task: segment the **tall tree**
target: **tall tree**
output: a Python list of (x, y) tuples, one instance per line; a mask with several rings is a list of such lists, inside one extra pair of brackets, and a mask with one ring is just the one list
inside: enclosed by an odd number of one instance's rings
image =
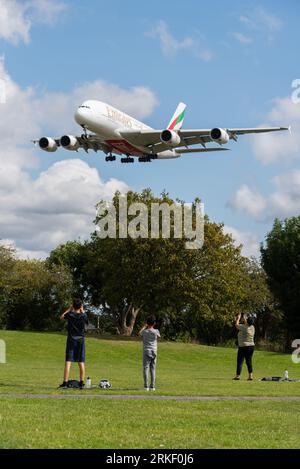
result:
[(64, 267), (68, 269), (72, 276), (73, 280), (73, 292), (74, 296), (87, 297), (86, 287), (83, 280), (84, 270), (86, 259), (85, 257), (86, 253), (85, 244), (78, 241), (68, 241), (67, 243), (59, 245), (52, 251), (47, 259), (47, 265), (51, 267)]
[(255, 322), (256, 335), (256, 339), (265, 341), (281, 340), (283, 330), (282, 325), (283, 313), (280, 309), (279, 304), (271, 290), (268, 284), (268, 278), (266, 273), (256, 259), (246, 259), (245, 265), (247, 280), (245, 287), (246, 287), (246, 296), (242, 306), (245, 313), (255, 314), (257, 318)]
[(194, 326), (198, 338), (211, 344), (215, 344), (223, 340), (227, 330), (231, 328), (233, 319), (235, 315), (242, 307), (246, 294), (246, 283), (245, 264), (246, 260), (241, 254), (241, 247), (235, 246), (233, 239), (229, 234), (225, 234), (223, 230), (223, 224), (214, 223), (209, 221), (207, 216), (205, 224), (205, 237), (204, 244), (202, 249), (194, 253), (195, 279), (195, 295), (194, 300), (189, 307), (189, 313), (194, 319)]
[[(223, 232), (223, 225), (210, 222), (206, 216), (204, 229), (205, 235), (203, 249), (186, 249), (186, 238), (178, 239), (148, 239), (130, 239), (100, 239), (95, 232), (89, 247), (91, 256), (86, 268), (94, 301), (105, 306), (114, 319), (119, 334), (131, 335), (139, 311), (152, 312), (163, 316), (168, 324), (175, 323), (184, 325), (188, 328), (197, 330), (197, 334), (214, 344), (219, 341), (226, 327), (230, 327), (234, 315), (241, 305), (246, 295), (246, 287), (245, 258), (241, 257), (240, 247), (236, 247), (231, 237)], [(141, 193), (128, 193), (128, 205), (132, 202), (144, 202), (149, 209), (151, 204), (165, 202), (171, 206), (174, 202), (165, 192), (160, 198), (154, 197), (150, 190), (146, 190)], [(114, 202), (118, 221), (119, 198), (117, 193)], [(171, 213), (171, 225), (173, 226), (175, 219)]]
[(14, 263), (12, 268), (10, 277), (6, 285), (6, 292), (4, 300), (5, 320), (5, 326), (10, 329), (45, 330), (55, 330), (60, 327), (59, 314), (62, 308), (69, 304), (71, 298), (72, 284), (72, 278), (68, 271), (63, 267), (49, 268), (44, 261), (25, 261), (19, 260)]
[(290, 347), (292, 339), (300, 337), (300, 312), (299, 308), (300, 302), (300, 216), (288, 218), (283, 221), (275, 219), (272, 230), (267, 234), (265, 245), (261, 247), (262, 264), (268, 276), (268, 280), (271, 288), (274, 294), (278, 299), (284, 314), (284, 319), (286, 331), (286, 348)]
[[(116, 328), (119, 334), (131, 335), (138, 314), (142, 311), (146, 313), (154, 312), (158, 314), (170, 305), (179, 305), (186, 302), (191, 291), (190, 287), (192, 276), (187, 273), (191, 271), (189, 251), (185, 249), (184, 239), (159, 239), (143, 238), (142, 235), (149, 235), (148, 229), (151, 230), (151, 203), (173, 205), (173, 200), (165, 193), (159, 198), (153, 196), (151, 190), (144, 190), (141, 194), (132, 192), (127, 193), (128, 206), (132, 203), (143, 203), (148, 209), (149, 222), (147, 232), (143, 234), (141, 227), (141, 237), (134, 239), (130, 237), (122, 239), (100, 239), (96, 232), (92, 235), (92, 239), (89, 245), (89, 261), (86, 266), (86, 276), (94, 302), (102, 305), (111, 315), (115, 322)], [(116, 219), (119, 220), (119, 194), (117, 193), (114, 199), (114, 206), (116, 210)], [(171, 212), (171, 225), (175, 222)], [(117, 224), (117, 234), (121, 225)], [(134, 218), (129, 217), (129, 223)], [(99, 217), (94, 222), (99, 223)], [(158, 228), (160, 235), (162, 227)]]
[(8, 298), (9, 285), (11, 282), (12, 273), (16, 262), (15, 255), (15, 251), (10, 247), (0, 246), (0, 327), (4, 327), (6, 324), (6, 306)]

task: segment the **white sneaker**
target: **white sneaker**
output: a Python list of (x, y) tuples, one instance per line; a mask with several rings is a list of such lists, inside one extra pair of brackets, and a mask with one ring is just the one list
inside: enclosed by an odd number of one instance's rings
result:
[(149, 389), (152, 391), (155, 391), (155, 388), (154, 387)]
[(149, 387), (144, 387), (145, 392), (146, 391), (149, 391)]

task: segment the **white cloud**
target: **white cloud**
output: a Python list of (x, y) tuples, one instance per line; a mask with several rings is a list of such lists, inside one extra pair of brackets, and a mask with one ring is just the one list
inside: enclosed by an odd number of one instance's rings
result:
[(276, 214), (276, 216), (282, 217), (295, 216), (300, 214), (300, 170), (294, 170), (287, 173), (277, 176), (273, 180), (273, 182), (276, 187), (276, 191), (272, 193), (269, 199), (269, 205), (272, 212)]
[(230, 234), (234, 240), (236, 245), (242, 245), (242, 254), (247, 257), (253, 257), (258, 258), (260, 255), (260, 243), (257, 235), (253, 233), (241, 231), (233, 227), (225, 225), (223, 229), (225, 233)]
[(283, 98), (278, 98), (274, 100), (274, 105), (266, 119), (266, 122), (261, 126), (282, 126), (287, 127), (291, 124), (292, 133), (285, 131), (253, 136), (252, 144), (256, 158), (265, 164), (269, 164), (279, 161), (285, 161), (295, 159), (300, 157), (300, 104), (293, 103), (291, 96)]
[[(37, 179), (33, 181), (29, 180), (24, 186), (22, 192), (18, 194), (14, 201), (15, 206), (23, 213), (29, 213), (52, 214), (56, 215), (65, 214), (84, 215), (93, 216), (95, 212), (94, 208), (96, 203), (102, 198), (106, 199), (111, 197), (113, 193), (112, 189), (114, 180), (107, 183), (103, 183), (96, 168), (91, 168), (85, 161), (78, 159), (58, 161), (45, 171), (41, 173)], [(117, 188), (123, 192), (127, 188), (126, 184), (118, 181)]]
[(260, 27), (267, 28), (269, 31), (274, 32), (281, 30), (283, 26), (283, 24), (282, 20), (266, 10), (266, 9), (261, 6), (259, 6), (255, 11), (256, 21), (256, 25), (257, 23)]
[(255, 218), (259, 217), (263, 213), (267, 206), (265, 198), (257, 191), (250, 188), (246, 185), (242, 185), (238, 190), (235, 195), (232, 199), (229, 204), (232, 208), (238, 211), (245, 211), (249, 214)]
[(247, 36), (243, 34), (238, 32), (235, 32), (232, 34), (235, 39), (242, 44), (251, 44), (253, 42), (253, 38), (249, 36)]
[(243, 24), (250, 29), (256, 29), (257, 27), (255, 21), (250, 18), (250, 17), (245, 15), (241, 15), (239, 18), (239, 22)]
[(25, 10), (24, 5), (16, 0), (0, 0), (0, 37), (16, 45), (21, 41), (28, 43), (29, 41), (29, 34), (31, 26), (31, 23), (29, 19), (25, 17)]
[(56, 22), (62, 12), (64, 12), (67, 8), (66, 4), (58, 0), (27, 0), (27, 9), (32, 19), (32, 22), (45, 23), (50, 25)]
[(17, 144), (27, 144), (34, 135), (39, 131), (40, 125), (34, 114), (33, 103), (35, 98), (35, 94), (33, 88), (22, 89), (13, 81), (5, 69), (4, 60), (0, 58), (0, 77), (4, 82), (5, 85), (6, 103), (0, 105), (0, 125), (1, 147), (15, 146)]
[(283, 26), (282, 20), (271, 13), (261, 6), (255, 8), (252, 12), (246, 15), (241, 15), (239, 18), (239, 22), (246, 26), (250, 30), (260, 30), (264, 31), (273, 32), (280, 31)]
[(271, 180), (274, 186), (274, 190), (269, 196), (264, 197), (256, 190), (254, 190), (245, 185), (241, 186), (229, 204), (234, 210), (245, 212), (255, 219), (262, 221), (272, 221), (275, 217), (284, 218), (292, 216), (298, 216), (300, 213), (300, 170), (293, 170), (275, 177)]
[(92, 222), (95, 217), (95, 204), (102, 199), (110, 199), (117, 188), (122, 194), (128, 190), (128, 186), (124, 183), (115, 179), (111, 179), (106, 183), (102, 181), (96, 169), (79, 159), (74, 159), (57, 162), (48, 169), (40, 174), (36, 180), (30, 178), (28, 174), (20, 171), (19, 176), (19, 184), (13, 188), (1, 197), (0, 222), (1, 229), (0, 234), (1, 238), (13, 240), (15, 244), (22, 253), (30, 253), (30, 257), (48, 252), (59, 244), (69, 240), (81, 238), (86, 240), (95, 227)]
[(210, 61), (213, 57), (212, 52), (208, 49), (202, 46), (198, 40), (190, 36), (188, 36), (180, 40), (177, 39), (170, 33), (169, 28), (165, 21), (159, 20), (156, 25), (150, 32), (146, 33), (147, 36), (154, 38), (158, 38), (160, 42), (162, 51), (165, 56), (169, 58), (174, 57), (179, 51), (184, 50), (191, 52), (194, 56), (202, 60), (206, 61)]
[(63, 3), (57, 0), (0, 0), (0, 38), (1, 38), (17, 46), (21, 42), (28, 44), (30, 41), (30, 32), (34, 23), (46, 23), (53, 24), (59, 15), (67, 7)]
[[(283, 21), (272, 13), (271, 13), (261, 6), (257, 6), (259, 7), (254, 8), (252, 12), (248, 14), (240, 15), (239, 19), (239, 23), (244, 26), (247, 31), (251, 31), (252, 36), (254, 35), (260, 38), (266, 38), (268, 43), (271, 44), (273, 41), (276, 33), (278, 33), (283, 27)], [(253, 42), (253, 37), (248, 37), (248, 35), (237, 33), (240, 37), (236, 36), (236, 32), (234, 35), (236, 39), (245, 44), (248, 43)]]

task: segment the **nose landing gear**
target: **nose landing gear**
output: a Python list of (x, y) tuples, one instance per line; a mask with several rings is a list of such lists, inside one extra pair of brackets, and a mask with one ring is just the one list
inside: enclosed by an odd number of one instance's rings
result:
[(87, 140), (88, 138), (87, 130), (85, 126), (85, 125), (80, 126), (82, 127), (84, 133), (81, 135), (81, 137), (83, 140)]

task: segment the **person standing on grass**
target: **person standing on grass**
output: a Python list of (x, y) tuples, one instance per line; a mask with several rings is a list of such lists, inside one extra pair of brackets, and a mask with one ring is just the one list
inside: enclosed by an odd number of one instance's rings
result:
[(151, 315), (147, 319), (145, 326), (141, 329), (139, 333), (142, 337), (143, 341), (143, 368), (144, 390), (149, 391), (148, 377), (149, 369), (150, 367), (150, 390), (155, 391), (156, 366), (157, 360), (157, 338), (161, 337), (159, 331), (156, 329), (154, 327), (156, 320), (155, 316)]
[(85, 326), (88, 322), (88, 318), (84, 310), (82, 301), (78, 298), (73, 298), (73, 305), (61, 315), (61, 320), (68, 320), (68, 334), (66, 348), (66, 358), (63, 382), (59, 387), (62, 388), (68, 388), (69, 375), (72, 362), (77, 362), (79, 366), (80, 377), (80, 381), (79, 385), (82, 390), (84, 386), (85, 372)]
[(251, 381), (253, 380), (253, 372), (252, 359), (254, 351), (254, 342), (255, 328), (253, 324), (254, 322), (253, 318), (248, 316), (244, 315), (244, 324), (240, 324), (241, 317), (241, 313), (239, 313), (236, 319), (235, 325), (238, 331), (238, 343), (237, 366), (236, 375), (234, 380), (240, 380), (240, 377), (244, 360), (245, 359), (248, 371), (248, 380)]

